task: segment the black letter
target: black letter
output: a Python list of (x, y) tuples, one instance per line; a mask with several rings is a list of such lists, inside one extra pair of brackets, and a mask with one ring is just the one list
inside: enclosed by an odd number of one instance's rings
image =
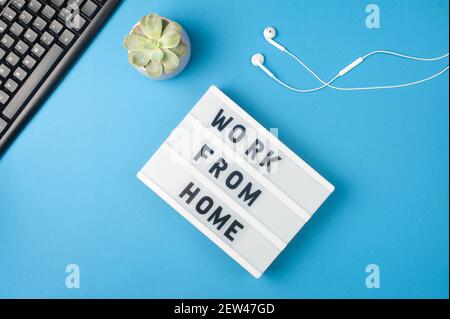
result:
[(222, 210), (222, 208), (220, 205), (210, 216), (207, 221), (211, 221), (214, 217), (214, 221), (211, 223), (214, 225), (218, 224), (216, 223), (220, 223), (220, 225), (216, 227), (219, 230), (225, 225), (230, 218), (231, 217), (230, 215), (226, 215), (222, 217), (220, 217), (220, 214)]
[(252, 160), (255, 160), (256, 154), (260, 152), (264, 149), (264, 144), (262, 143), (257, 139), (256, 140), (249, 148), (245, 153), (248, 157), (249, 153), (253, 153), (250, 156)]
[(277, 156), (273, 158), (270, 157), (275, 153), (272, 151), (270, 151), (259, 165), (262, 167), (265, 165), (267, 165), (267, 172), (270, 173), (271, 171), (271, 163), (274, 162), (278, 161), (282, 159), (280, 156)]
[(244, 227), (242, 224), (235, 220), (232, 223), (225, 232), (224, 234), (230, 241), (234, 241), (234, 238), (229, 234), (236, 234), (238, 230), (235, 228), (237, 227), (241, 229), (245, 228)]
[(250, 181), (241, 192), (238, 196), (240, 199), (243, 195), (244, 197), (243, 202), (244, 200), (244, 202), (250, 199), (248, 206), (251, 206), (253, 203), (259, 196), (262, 193), (261, 190), (256, 190), (255, 192), (251, 193), (250, 192), (253, 185)]
[[(208, 196), (205, 196), (199, 200), (196, 206), (196, 209), (198, 213), (203, 215), (207, 213), (211, 208), (213, 206), (213, 202), (212, 198)], [(205, 201), (207, 204), (208, 205), (204, 208), (201, 207)]]
[[(220, 110), (212, 122), (212, 124), (211, 124), (214, 128), (217, 124), (218, 126), (218, 130), (221, 131), (226, 127), (227, 127), (229, 123), (233, 120), (233, 117), (230, 117), (230, 118), (225, 121), (225, 117), (226, 116), (221, 116), (223, 112), (223, 109), (220, 109)], [(224, 124), (224, 120), (225, 122)]]
[[(244, 126), (240, 125), (237, 125), (230, 131), (229, 135), (229, 139), (234, 143), (236, 143), (240, 141), (245, 135), (246, 130)], [(235, 139), (234, 134), (239, 128), (241, 131), (238, 137), (236, 138)]]
[[(214, 172), (214, 177), (217, 178), (218, 178), (220, 171), (224, 171), (227, 169), (228, 165), (224, 159), (222, 158), (220, 158), (211, 168), (209, 171), (210, 174), (213, 174)], [(221, 166), (219, 162), (223, 163), (222, 164), (222, 166)]]
[(209, 156), (205, 155), (205, 151), (209, 151), (207, 152), (212, 155), (214, 154), (214, 150), (212, 150), (209, 146), (205, 144), (198, 153), (194, 156), (194, 160), (197, 161), (201, 157), (206, 159)]
[[(243, 174), (238, 171), (234, 171), (227, 177), (226, 181), (226, 185), (231, 189), (235, 189), (239, 186), (243, 179)], [(235, 176), (237, 177), (237, 181), (233, 183), (232, 184), (232, 180)]]
[(199, 193), (200, 189), (198, 188), (194, 189), (196, 190), (192, 192), (191, 189), (194, 185), (191, 181), (190, 184), (180, 193), (179, 197), (182, 198), (185, 196), (183, 195), (188, 195), (189, 197), (186, 201), (187, 204), (191, 204), (190, 203), (196, 196)]

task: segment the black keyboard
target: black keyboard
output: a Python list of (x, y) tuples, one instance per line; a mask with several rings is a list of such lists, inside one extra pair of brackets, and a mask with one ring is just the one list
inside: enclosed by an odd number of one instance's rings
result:
[(0, 132), (0, 154), (20, 126), (51, 90), (89, 41), (93, 37), (120, 0), (0, 0)]

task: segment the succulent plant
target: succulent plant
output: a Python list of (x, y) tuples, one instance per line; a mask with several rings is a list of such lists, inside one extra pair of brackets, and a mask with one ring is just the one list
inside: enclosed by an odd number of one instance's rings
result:
[(186, 54), (187, 49), (181, 38), (181, 28), (179, 24), (162, 18), (156, 14), (151, 14), (142, 18), (137, 26), (132, 30), (131, 34), (127, 35), (124, 40), (124, 46), (129, 52), (128, 56), (130, 64), (140, 68), (145, 68), (147, 73), (152, 77), (157, 78), (166, 73), (172, 73), (177, 69), (180, 63), (180, 58)]

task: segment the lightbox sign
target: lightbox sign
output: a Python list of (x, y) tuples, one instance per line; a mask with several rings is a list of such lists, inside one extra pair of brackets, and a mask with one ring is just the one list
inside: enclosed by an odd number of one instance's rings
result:
[(216, 87), (212, 86), (208, 90), (136, 176), (211, 240), (254, 276), (259, 278), (266, 269), (333, 191), (334, 187)]

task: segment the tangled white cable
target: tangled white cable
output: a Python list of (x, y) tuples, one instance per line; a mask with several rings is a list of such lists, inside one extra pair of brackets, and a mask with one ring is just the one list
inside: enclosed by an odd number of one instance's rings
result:
[(274, 38), (276, 35), (276, 29), (272, 27), (267, 27), (263, 33), (265, 39), (272, 45), (284, 53), (288, 54), (292, 58), (300, 64), (322, 84), (321, 86), (310, 89), (298, 89), (287, 84), (274, 75), (268, 68), (264, 66), (264, 56), (260, 53), (253, 55), (251, 61), (253, 65), (258, 67), (276, 82), (290, 90), (301, 93), (308, 93), (321, 90), (327, 87), (341, 91), (355, 91), (376, 90), (402, 88), (415, 85), (429, 81), (441, 75), (449, 70), (449, 65), (437, 73), (423, 79), (411, 82), (401, 84), (382, 86), (360, 87), (340, 87), (332, 85), (337, 79), (343, 76), (358, 66), (368, 58), (378, 54), (384, 54), (415, 61), (428, 62), (438, 61), (449, 57), (449, 52), (439, 57), (427, 58), (412, 56), (391, 51), (383, 50), (379, 50), (373, 51), (357, 59), (337, 73), (331, 80), (325, 81), (319, 76), (305, 63), (301, 59), (291, 52), (285, 47), (275, 41)]

